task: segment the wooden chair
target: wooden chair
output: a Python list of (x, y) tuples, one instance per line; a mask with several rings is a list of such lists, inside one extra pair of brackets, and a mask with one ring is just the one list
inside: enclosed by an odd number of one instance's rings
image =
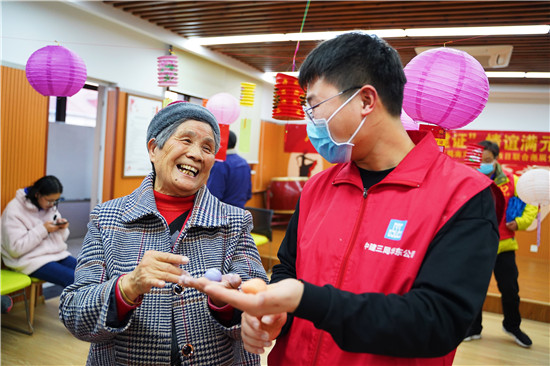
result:
[[(33, 319), (31, 318), (30, 309), (34, 309), (35, 303), (34, 304), (35, 298), (33, 295), (32, 282), (31, 277), (24, 274), (6, 269), (1, 269), (1, 295), (9, 295), (13, 297), (19, 296), (23, 296), (25, 304), (25, 308), (27, 321), (27, 330), (3, 323), (2, 321), (2, 327), (3, 327), (17, 331), (30, 335), (32, 335), (34, 331), (33, 326)], [(31, 288), (31, 297), (30, 304), (27, 299), (27, 295), (26, 293), (28, 288)]]
[(33, 277), (31, 277), (30, 301), (30, 304), (34, 304), (34, 306), (30, 306), (30, 321), (33, 325), (35, 309), (39, 302), (45, 302), (44, 297), (42, 293), (42, 286), (46, 281)]

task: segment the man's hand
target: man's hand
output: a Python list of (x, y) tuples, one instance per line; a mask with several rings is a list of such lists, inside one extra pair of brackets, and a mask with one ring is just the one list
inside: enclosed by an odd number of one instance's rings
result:
[[(238, 289), (242, 281), (239, 275), (234, 273), (222, 275), (222, 280), (219, 282), (210, 280), (204, 277), (198, 278), (193, 278), (193, 277), (184, 275), (179, 278), (179, 283), (186, 287), (190, 287), (202, 292), (207, 293), (203, 290), (208, 286), (216, 286), (231, 290)], [(226, 302), (214, 296), (209, 295), (210, 299), (214, 305), (218, 307), (222, 307), (228, 304)]]
[(271, 346), (273, 340), (279, 335), (281, 330), (287, 319), (287, 313), (268, 315), (258, 318), (244, 312), (241, 317), (241, 331), (243, 343), (246, 350), (252, 353), (259, 354), (264, 353), (264, 348)]
[(228, 289), (216, 283), (207, 283), (201, 288), (196, 288), (211, 297), (232, 305), (232, 306), (259, 318), (264, 315), (294, 312), (300, 303), (303, 292), (304, 285), (299, 281), (294, 279), (287, 279), (267, 286), (267, 290), (256, 294), (246, 294), (236, 290)]

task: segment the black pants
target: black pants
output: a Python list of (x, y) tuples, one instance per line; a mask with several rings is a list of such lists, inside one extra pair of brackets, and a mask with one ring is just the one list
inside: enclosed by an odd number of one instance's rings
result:
[[(515, 259), (515, 251), (507, 251), (497, 255), (496, 261), (494, 269), (494, 273), (498, 288), (501, 294), (503, 313), (504, 316), (503, 325), (507, 330), (514, 330), (519, 329), (521, 321), (521, 316), (519, 311), (520, 297), (519, 299), (518, 271)], [(480, 334), (482, 329), (482, 313), (481, 310), (470, 328), (469, 334)]]

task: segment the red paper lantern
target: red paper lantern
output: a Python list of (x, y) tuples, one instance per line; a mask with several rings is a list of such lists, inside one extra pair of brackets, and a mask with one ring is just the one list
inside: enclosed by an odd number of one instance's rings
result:
[(163, 56), (159, 56), (157, 59), (158, 65), (158, 86), (161, 87), (174, 86), (178, 85), (177, 73), (178, 69), (178, 59), (176, 55), (167, 55)]
[(453, 129), (462, 127), (470, 123), (479, 115), (486, 105), (489, 94), (489, 83), (483, 67), (477, 60), (464, 51), (445, 47), (428, 50), (418, 55), (409, 62), (404, 69), (407, 80), (404, 90), (403, 110), (415, 121), (434, 124), (447, 129)]
[(45, 96), (69, 97), (81, 90), (85, 83), (87, 75), (86, 66), (82, 58), (72, 51), (62, 46), (56, 45), (50, 45), (42, 48), (34, 52), (29, 58), (26, 65), (26, 77), (30, 84), (36, 91)]
[(273, 111), (272, 116), (274, 119), (285, 120), (301, 120), (305, 118), (302, 106), (304, 105), (306, 96), (304, 91), (300, 86), (297, 78), (286, 74), (278, 73), (276, 76), (276, 81), (274, 93)]
[(478, 144), (473, 143), (466, 145), (466, 153), (464, 157), (464, 163), (469, 166), (475, 169), (479, 169), (481, 165), (484, 147)]

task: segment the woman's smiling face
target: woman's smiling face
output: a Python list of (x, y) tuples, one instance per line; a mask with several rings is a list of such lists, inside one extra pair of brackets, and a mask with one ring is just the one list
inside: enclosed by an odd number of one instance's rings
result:
[(183, 197), (195, 194), (201, 187), (207, 183), (208, 177), (215, 160), (215, 146), (214, 133), (209, 123), (193, 120), (187, 120), (179, 125), (173, 134), (168, 139), (161, 150), (153, 139), (149, 141), (148, 148), (150, 159), (154, 165), (156, 174), (154, 187), (155, 191), (172, 196)]

